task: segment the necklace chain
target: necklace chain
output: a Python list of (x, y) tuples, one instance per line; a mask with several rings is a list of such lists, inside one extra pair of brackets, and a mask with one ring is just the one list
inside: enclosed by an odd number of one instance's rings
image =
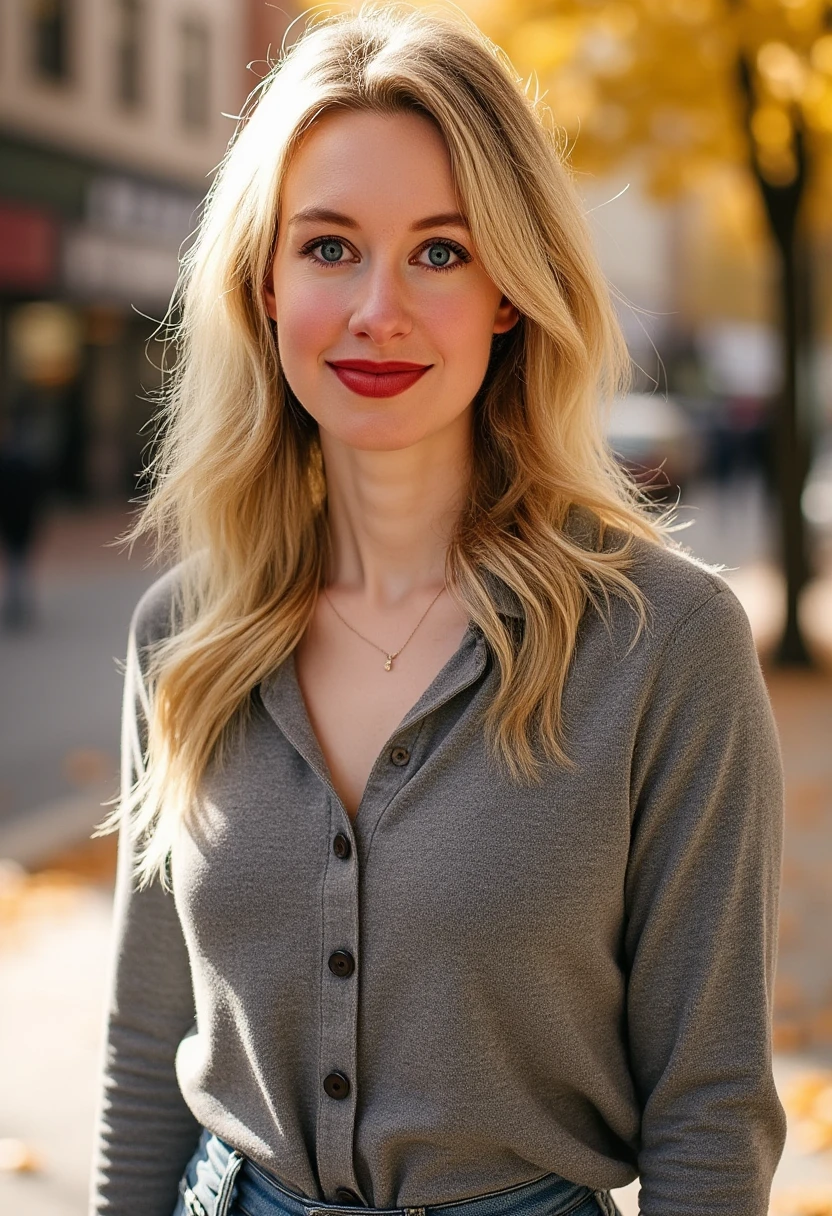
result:
[(365, 642), (381, 652), (386, 657), (385, 671), (392, 671), (393, 662), (402, 652), (408, 644), (434, 605), (447, 587), (443, 586), (431, 602), (404, 643), (393, 653), (388, 652), (366, 637), (353, 627), (341, 614), (335, 606), (325, 588), (321, 589), (334, 613), (348, 629)]

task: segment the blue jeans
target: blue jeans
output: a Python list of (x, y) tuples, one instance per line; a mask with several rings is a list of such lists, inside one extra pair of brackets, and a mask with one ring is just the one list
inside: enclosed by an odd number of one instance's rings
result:
[(403, 1209), (376, 1209), (346, 1204), (333, 1204), (311, 1200), (287, 1189), (275, 1178), (206, 1129), (180, 1181), (180, 1198), (172, 1216), (351, 1216), (383, 1212), (385, 1216), (568, 1216), (621, 1216), (607, 1191), (597, 1191), (568, 1181), (555, 1174), (549, 1174), (527, 1183), (468, 1199), (445, 1204)]

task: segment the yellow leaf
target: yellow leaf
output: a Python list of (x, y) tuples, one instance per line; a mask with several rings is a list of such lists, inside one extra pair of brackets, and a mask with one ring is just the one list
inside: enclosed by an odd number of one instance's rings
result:
[(510, 40), (510, 55), (522, 67), (533, 65), (541, 74), (553, 71), (567, 63), (575, 56), (581, 34), (581, 28), (576, 22), (554, 18), (527, 21), (519, 25)]
[(752, 120), (752, 131), (756, 141), (762, 146), (768, 149), (779, 149), (788, 148), (792, 141), (792, 125), (787, 113), (779, 107), (769, 105), (759, 107), (754, 113)]
[(804, 1187), (775, 1195), (773, 1200), (772, 1211), (777, 1216), (832, 1216), (832, 1189), (825, 1187), (810, 1188)]
[(616, 2), (606, 5), (597, 16), (596, 23), (599, 28), (619, 38), (628, 38), (634, 35), (639, 25), (639, 19), (637, 11), (631, 4)]
[(757, 67), (772, 95), (781, 100), (797, 99), (801, 97), (806, 85), (807, 73), (807, 65), (796, 51), (785, 43), (772, 41), (762, 45), (757, 56)]
[(36, 1156), (24, 1141), (14, 1138), (2, 1138), (0, 1142), (0, 1172), (9, 1173), (16, 1173), (33, 1172), (41, 1168)]
[(785, 1090), (783, 1096), (783, 1102), (789, 1114), (797, 1118), (803, 1118), (810, 1117), (814, 1111), (815, 1103), (819, 1097), (832, 1083), (832, 1074), (824, 1071), (817, 1071), (803, 1074), (792, 1082)]
[(826, 34), (815, 41), (810, 52), (810, 61), (813, 67), (819, 72), (832, 76), (832, 34)]

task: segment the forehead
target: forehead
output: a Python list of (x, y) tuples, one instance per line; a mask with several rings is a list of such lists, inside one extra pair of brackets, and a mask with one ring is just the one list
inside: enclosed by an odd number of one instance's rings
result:
[(337, 111), (324, 115), (307, 134), (288, 167), (281, 194), (281, 218), (289, 217), (302, 208), (313, 207), (341, 212), (355, 217), (361, 224), (384, 220), (407, 226), (412, 219), (457, 208), (458, 204), (447, 146), (438, 128), (428, 117), (412, 112), (383, 115), (369, 112)]

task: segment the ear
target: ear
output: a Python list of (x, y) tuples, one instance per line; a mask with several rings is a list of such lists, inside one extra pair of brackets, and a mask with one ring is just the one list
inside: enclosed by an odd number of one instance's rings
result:
[(277, 321), (276, 300), (273, 283), (273, 269), (270, 267), (266, 280), (263, 285), (263, 298), (268, 315), (275, 321)]
[(495, 315), (493, 331), (496, 334), (502, 334), (508, 332), (518, 322), (520, 315), (518, 309), (508, 301), (507, 297), (502, 296)]

